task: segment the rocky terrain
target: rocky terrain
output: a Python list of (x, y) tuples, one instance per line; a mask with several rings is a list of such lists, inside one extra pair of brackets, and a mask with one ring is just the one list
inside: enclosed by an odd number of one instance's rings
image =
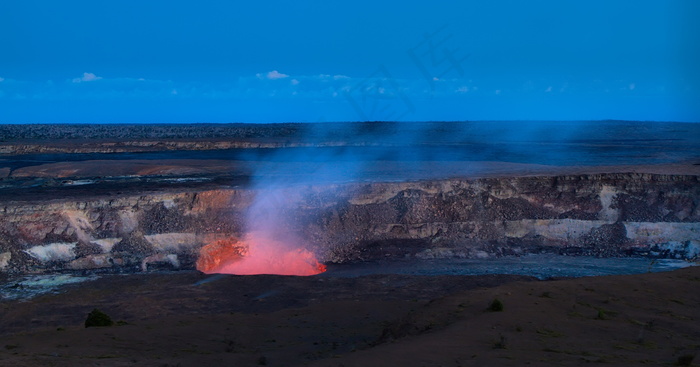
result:
[[(312, 251), (321, 262), (336, 263), (383, 258), (476, 258), (546, 252), (575, 255), (614, 256), (639, 256), (694, 259), (700, 254), (700, 172), (697, 129), (693, 124), (597, 123), (562, 123), (554, 133), (547, 125), (430, 123), (402, 125), (392, 123), (305, 125), (290, 124), (251, 126), (242, 124), (190, 126), (182, 125), (145, 126), (129, 125), (2, 126), (0, 148), (0, 219), (0, 272), (7, 274), (76, 271), (134, 272), (156, 269), (192, 269), (218, 255), (213, 249), (234, 245), (255, 224), (246, 218), (256, 198), (281, 197), (271, 210), (277, 234), (295, 239), (295, 245)], [(128, 153), (133, 148), (142, 153)]]
[[(203, 365), (334, 366), (575, 366), (600, 362), (619, 366), (696, 364), (700, 341), (697, 319), (699, 267), (649, 274), (550, 279), (576, 273), (544, 272), (544, 277), (493, 274), (492, 260), (506, 260), (500, 266), (522, 267), (526, 258), (539, 268), (573, 266), (554, 255), (520, 256), (533, 253), (564, 254), (589, 268), (595, 265), (589, 256), (603, 257), (616, 274), (630, 273), (628, 261), (636, 260), (634, 272), (655, 271), (653, 264), (673, 259), (697, 260), (700, 253), (700, 130), (695, 124), (612, 122), (560, 123), (290, 124), (272, 125), (0, 125), (0, 366), (199, 366)], [(267, 230), (274, 240), (313, 253), (329, 270), (311, 277), (206, 275), (224, 260), (252, 254), (240, 241), (259, 228)], [(468, 276), (461, 272), (399, 272), (400, 266), (463, 267), (478, 260), (490, 275)], [(85, 327), (86, 315), (97, 308), (112, 317), (112, 327)]]
[[(700, 184), (697, 176), (617, 173), (612, 174), (440, 180), (436, 181), (299, 185), (276, 189), (285, 200), (277, 209), (285, 214), (280, 226), (285, 226), (285, 232), (297, 237), (324, 262), (342, 262), (392, 257), (403, 258), (480, 257), (545, 252), (607, 256), (635, 255), (695, 259), (700, 253)], [(258, 191), (251, 189), (220, 188), (74, 200), (7, 202), (0, 207), (0, 269), (6, 272), (40, 272), (67, 269), (105, 269), (137, 271), (157, 267), (185, 269), (194, 267), (203, 247), (224, 240), (234, 241), (243, 235), (245, 213)]]

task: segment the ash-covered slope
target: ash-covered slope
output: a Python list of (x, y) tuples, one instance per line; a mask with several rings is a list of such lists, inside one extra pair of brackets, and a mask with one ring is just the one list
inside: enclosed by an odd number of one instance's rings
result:
[[(334, 262), (397, 257), (441, 258), (448, 257), (479, 257), (547, 251), (561, 253), (607, 256), (643, 255), (647, 256), (695, 258), (700, 252), (700, 178), (694, 175), (613, 173), (605, 174), (364, 183), (314, 185), (294, 185), (276, 189), (285, 200), (276, 207), (283, 219), (275, 223), (279, 232), (300, 239), (306, 248), (315, 252), (321, 261)], [(156, 268), (193, 268), (203, 247), (222, 241), (233, 241), (245, 234), (245, 212), (261, 192), (252, 189), (222, 188), (86, 199), (74, 198), (44, 202), (40, 199), (18, 202), (7, 201), (0, 204), (0, 271), (7, 273), (47, 272), (68, 269), (101, 269), (111, 271), (141, 271)]]

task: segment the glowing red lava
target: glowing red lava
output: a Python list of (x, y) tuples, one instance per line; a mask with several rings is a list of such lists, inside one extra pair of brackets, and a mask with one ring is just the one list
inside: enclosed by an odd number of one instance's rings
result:
[(306, 249), (291, 248), (283, 243), (269, 238), (261, 233), (254, 232), (246, 235), (243, 241), (220, 241), (203, 247), (200, 252), (200, 256), (197, 262), (197, 269), (207, 274), (216, 273), (243, 275), (266, 274), (291, 275), (298, 275), (305, 276), (318, 274), (326, 271), (326, 266), (318, 262), (314, 254)]

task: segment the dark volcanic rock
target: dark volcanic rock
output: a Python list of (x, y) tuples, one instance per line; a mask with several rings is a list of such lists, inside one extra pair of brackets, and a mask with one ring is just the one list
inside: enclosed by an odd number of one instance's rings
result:
[[(411, 182), (333, 184), (316, 186), (298, 185), (279, 189), (285, 201), (278, 209), (282, 219), (277, 224), (283, 232), (300, 239), (324, 261), (336, 262), (393, 257), (475, 257), (542, 252), (615, 256), (631, 254), (694, 258), (700, 251), (700, 185), (696, 176), (636, 174), (615, 174), (443, 180)], [(189, 268), (193, 267), (202, 246), (222, 240), (241, 237), (245, 229), (245, 213), (258, 191), (231, 188), (204, 191), (162, 192), (143, 195), (77, 200), (6, 202), (0, 208), (0, 270), (4, 272), (40, 272), (67, 269), (112, 269)]]

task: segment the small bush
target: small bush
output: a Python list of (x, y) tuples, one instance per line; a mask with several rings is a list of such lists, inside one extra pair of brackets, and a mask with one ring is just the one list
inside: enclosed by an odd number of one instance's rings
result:
[(104, 313), (97, 309), (93, 309), (88, 315), (85, 324), (85, 328), (92, 327), (98, 327), (111, 326), (114, 324), (110, 317)]
[(507, 345), (505, 336), (501, 335), (499, 337), (499, 341), (495, 342), (493, 346), (494, 349), (507, 349)]
[(496, 297), (491, 303), (489, 307), (489, 311), (494, 312), (500, 312), (504, 310), (504, 306), (502, 302), (498, 299)]

